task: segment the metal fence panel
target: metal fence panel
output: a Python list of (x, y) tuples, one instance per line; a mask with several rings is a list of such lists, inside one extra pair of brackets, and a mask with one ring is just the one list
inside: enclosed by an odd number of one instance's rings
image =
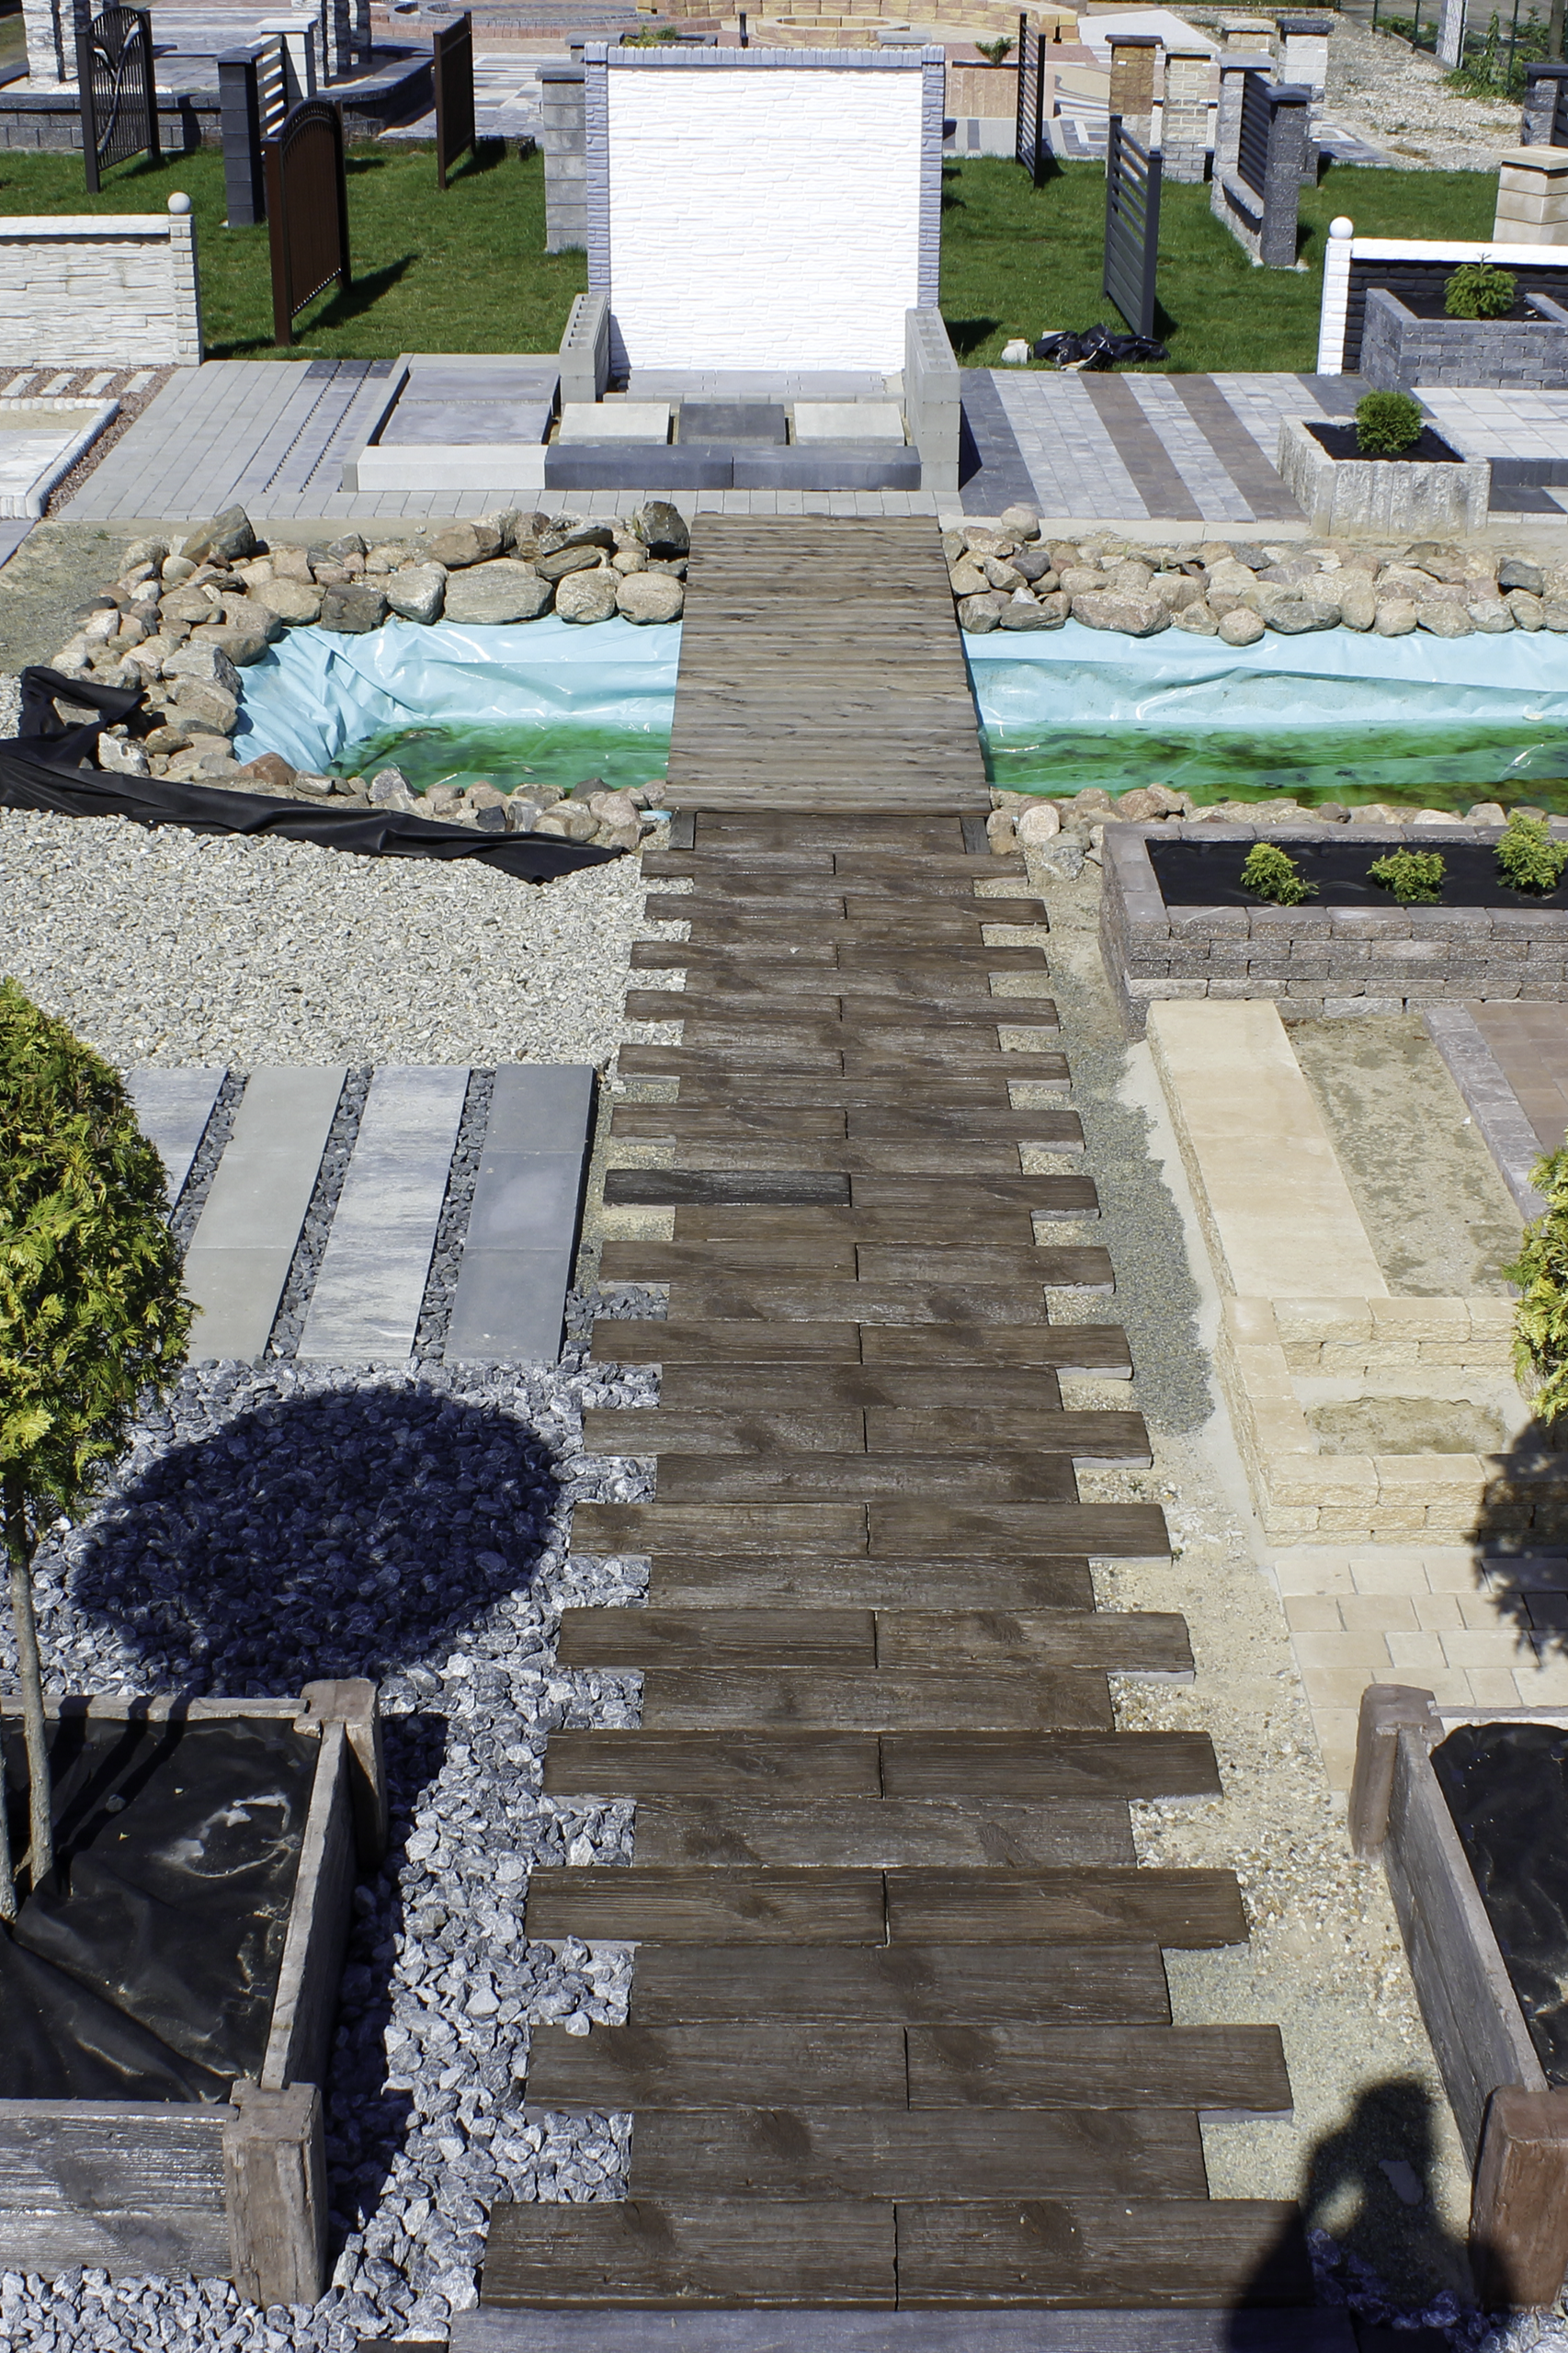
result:
[(1045, 52), (1047, 36), (1030, 31), (1028, 16), (1019, 15), (1017, 39), (1016, 157), (1039, 186), (1042, 177), (1044, 131)]
[(92, 19), (78, 18), (76, 42), (84, 159), (87, 191), (98, 193), (102, 170), (145, 152), (154, 163), (161, 159), (150, 13), (133, 8), (112, 6)]
[(1161, 152), (1146, 150), (1124, 127), (1121, 116), (1113, 114), (1108, 123), (1105, 249), (1102, 288), (1134, 335), (1152, 336), (1153, 326), (1162, 165)]
[(449, 167), (462, 153), (475, 145), (475, 118), (472, 13), (464, 12), (450, 27), (434, 32), (433, 59), (438, 186), (445, 190)]
[(292, 317), (335, 278), (339, 292), (347, 293), (351, 286), (342, 119), (337, 108), (324, 99), (308, 99), (292, 108), (276, 134), (264, 146), (267, 216), (269, 223), (276, 343), (283, 347), (292, 342)]
[(1244, 77), (1238, 158), (1238, 176), (1261, 201), (1266, 192), (1269, 134), (1272, 117), (1267, 85), (1262, 74), (1248, 72)]

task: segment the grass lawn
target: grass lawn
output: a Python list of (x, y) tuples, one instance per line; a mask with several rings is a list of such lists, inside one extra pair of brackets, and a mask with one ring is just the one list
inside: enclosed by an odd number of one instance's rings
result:
[[(545, 256), (543, 162), (490, 146), (460, 166), (445, 197), (437, 190), (432, 150), (369, 145), (353, 150), (347, 165), (354, 290), (348, 298), (323, 297), (298, 320), (295, 357), (392, 358), (400, 351), (551, 351), (558, 346), (573, 296), (586, 281), (583, 255)], [(1484, 239), (1492, 231), (1494, 174), (1397, 172), (1338, 166), (1301, 197), (1303, 272), (1260, 271), (1210, 212), (1208, 187), (1170, 186), (1163, 195), (1157, 324), (1175, 371), (1311, 369), (1315, 357), (1321, 256), (1329, 221), (1348, 212), (1362, 233)], [(1096, 165), (1068, 165), (1038, 191), (1008, 159), (979, 158), (944, 165), (942, 307), (960, 362), (995, 365), (1008, 337), (1119, 321), (1101, 291), (1105, 173)], [(208, 149), (155, 167), (136, 162), (115, 169), (98, 198), (85, 194), (80, 160), (67, 156), (0, 153), (0, 214), (161, 210), (171, 189), (185, 189), (196, 210), (206, 340), (210, 357), (274, 358), (267, 229), (225, 230), (222, 156)]]
[[(1167, 186), (1162, 195), (1156, 331), (1169, 349), (1168, 371), (1312, 369), (1315, 363), (1323, 248), (1330, 221), (1346, 213), (1361, 234), (1483, 240), (1492, 234), (1496, 174), (1403, 172), (1336, 165), (1301, 197), (1302, 272), (1258, 269), (1210, 212), (1209, 186)], [(1101, 290), (1105, 196), (1103, 166), (1069, 164), (1038, 191), (1016, 165), (1004, 158), (978, 158), (944, 165), (941, 304), (955, 350), (964, 365), (995, 365), (1009, 337), (1085, 328), (1100, 319), (1119, 332), (1123, 323)]]
[[(553, 351), (559, 344), (573, 298), (585, 284), (585, 256), (545, 255), (543, 158), (518, 156), (493, 142), (458, 166), (444, 195), (437, 189), (433, 149), (374, 144), (353, 149), (347, 164), (354, 288), (347, 299), (325, 294), (298, 316), (293, 357), (393, 358), (401, 351)], [(209, 358), (286, 358), (273, 346), (267, 227), (227, 230), (222, 153), (204, 149), (155, 167), (141, 161), (115, 168), (98, 197), (86, 196), (79, 157), (0, 152), (0, 214), (161, 211), (173, 189), (189, 194), (196, 220), (205, 335)]]

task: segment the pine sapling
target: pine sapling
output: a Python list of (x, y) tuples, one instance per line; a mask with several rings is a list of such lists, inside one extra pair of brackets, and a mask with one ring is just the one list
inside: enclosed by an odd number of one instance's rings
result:
[(1295, 859), (1276, 843), (1256, 842), (1243, 866), (1240, 878), (1242, 886), (1268, 903), (1289, 907), (1300, 904), (1315, 893), (1315, 886), (1305, 881)]

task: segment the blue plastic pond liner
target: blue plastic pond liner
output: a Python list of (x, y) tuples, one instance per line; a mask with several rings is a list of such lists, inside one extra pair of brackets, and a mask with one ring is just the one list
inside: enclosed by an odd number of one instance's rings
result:
[[(136, 691), (110, 688), (35, 665), (21, 672), (21, 734), (0, 744), (0, 806), (77, 816), (119, 816), (151, 825), (172, 824), (203, 834), (264, 835), (358, 854), (464, 860), (520, 879), (540, 881), (603, 863), (624, 853), (531, 834), (498, 837), (378, 808), (311, 803), (95, 769), (101, 727), (130, 717), (143, 698)], [(53, 709), (55, 699), (98, 711), (94, 722), (67, 725)]]
[(995, 781), (1025, 790), (1068, 791), (1094, 782), (1114, 790), (1155, 779), (1212, 799), (1238, 788), (1379, 797), (1379, 789), (1437, 801), (1477, 785), (1513, 786), (1523, 798), (1530, 777), (1568, 777), (1568, 641), (1545, 631), (1440, 640), (1420, 631), (1396, 640), (1340, 630), (1266, 638), (1239, 650), (1170, 629), (1149, 640), (1120, 638), (1070, 620), (1057, 632), (994, 632), (962, 641), (989, 764)]
[(351, 637), (313, 627), (295, 630), (242, 673), (243, 706), (236, 747), (244, 758), (270, 750), (306, 771), (328, 772), (353, 745), (393, 733), (444, 724), (465, 735), (483, 726), (554, 727), (592, 735), (608, 729), (645, 735), (660, 767), (667, 752), (681, 637), (680, 624), (642, 628), (619, 618), (591, 626), (573, 625), (551, 614), (532, 623), (490, 627), (390, 621), (381, 629)]

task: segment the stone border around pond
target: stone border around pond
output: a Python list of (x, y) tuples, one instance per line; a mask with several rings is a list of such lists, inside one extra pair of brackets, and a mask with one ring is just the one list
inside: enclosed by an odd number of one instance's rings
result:
[[(1105, 966), (1129, 1036), (1142, 1037), (1151, 1001), (1196, 998), (1273, 1000), (1286, 1020), (1400, 1014), (1436, 1002), (1519, 998), (1568, 1003), (1568, 908), (1399, 906), (1166, 905), (1149, 855), (1150, 825), (1110, 823), (1103, 831), (1100, 941)], [(1499, 826), (1357, 826), (1358, 845), (1439, 850), (1445, 844), (1496, 845)], [(1201, 842), (1322, 843), (1324, 827), (1219, 825), (1210, 823), (1165, 823), (1157, 838)]]
[(165, 537), (135, 540), (123, 551), (120, 574), (76, 614), (80, 627), (50, 665), (64, 676), (142, 692), (147, 701), (131, 722), (106, 729), (100, 738), (100, 768), (315, 802), (329, 797), (472, 824), (480, 831), (540, 833), (619, 848), (634, 847), (654, 822), (642, 813), (659, 790), (611, 791), (589, 778), (567, 795), (551, 786), (507, 796), (488, 783), (417, 798), (395, 767), (367, 778), (337, 779), (299, 771), (272, 753), (242, 766), (231, 744), (243, 702), (242, 672), (290, 628), (316, 626), (347, 635), (366, 635), (395, 618), (416, 624), (522, 625), (552, 612), (585, 627), (617, 617), (642, 625), (666, 625), (682, 618), (689, 529), (674, 506), (651, 501), (624, 522), (506, 510), (485, 518), (428, 527), (369, 546), (357, 531), (311, 545), (260, 542), (244, 509), (234, 507), (175, 545)]

